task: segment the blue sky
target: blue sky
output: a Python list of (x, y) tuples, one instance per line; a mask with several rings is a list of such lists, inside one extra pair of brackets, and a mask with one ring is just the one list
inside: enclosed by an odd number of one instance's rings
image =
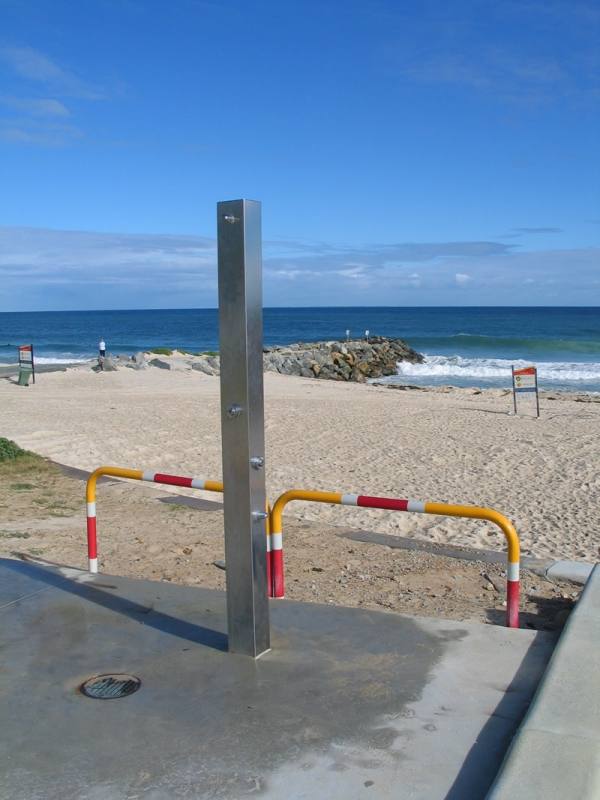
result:
[(400, 2), (393, 0), (279, 2), (176, 0), (0, 0), (0, 310), (215, 306), (216, 297), (215, 203), (244, 196), (263, 202), (265, 304), (270, 305), (600, 305), (600, 6), (594, 1)]

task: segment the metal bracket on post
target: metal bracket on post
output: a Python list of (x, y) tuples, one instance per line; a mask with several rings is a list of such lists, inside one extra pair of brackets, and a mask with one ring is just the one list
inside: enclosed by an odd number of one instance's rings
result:
[(259, 201), (237, 200), (217, 203), (221, 412), (227, 604), (229, 651), (257, 657), (270, 648), (266, 569), (266, 546), (264, 450), (264, 409), (263, 386), (261, 209)]

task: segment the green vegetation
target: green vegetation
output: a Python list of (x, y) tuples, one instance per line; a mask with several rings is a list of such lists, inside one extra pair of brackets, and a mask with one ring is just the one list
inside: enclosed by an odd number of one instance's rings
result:
[(187, 510), (186, 506), (175, 503), (170, 503), (166, 505), (169, 512), (178, 512)]
[(198, 353), (195, 355), (201, 355), (206, 356), (215, 357), (219, 355), (218, 351), (206, 351), (202, 353)]
[(65, 477), (57, 465), (32, 452), (23, 451), (7, 439), (0, 439), (2, 454), (11, 453), (10, 459), (0, 457), (0, 551), (3, 555), (10, 552), (20, 544), (24, 547), (31, 544), (31, 548), (23, 551), (32, 556), (40, 556), (49, 550), (42, 545), (37, 547), (40, 537), (44, 537), (44, 526), (35, 523), (56, 518), (69, 518), (80, 512), (83, 507), (83, 496), (81, 487), (72, 480)]
[[(46, 486), (48, 482), (53, 483), (57, 476), (61, 474), (57, 466), (34, 453), (22, 450), (8, 440), (0, 438), (0, 502), (4, 502), (10, 497), (6, 492), (16, 493), (32, 491), (36, 489), (40, 490)], [(18, 454), (7, 458), (2, 455), (9, 450), (5, 444), (12, 445), (9, 452), (15, 452), (13, 448), (17, 449)]]
[(31, 503), (44, 509), (52, 516), (71, 516), (75, 513), (76, 509), (58, 498), (61, 496), (54, 492), (43, 492), (41, 497), (33, 498)]
[(173, 354), (173, 350), (168, 348), (163, 347), (159, 347), (151, 350), (150, 352), (153, 354), (159, 355), (170, 356)]
[(12, 441), (3, 437), (0, 437), (0, 462), (7, 461), (11, 461), (24, 456), (28, 455), (27, 451), (22, 449)]

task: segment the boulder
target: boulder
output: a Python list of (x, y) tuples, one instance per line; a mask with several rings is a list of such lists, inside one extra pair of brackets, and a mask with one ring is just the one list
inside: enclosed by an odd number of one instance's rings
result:
[(171, 370), (171, 363), (161, 359), (153, 358), (148, 363), (152, 366), (163, 369)]
[(92, 366), (92, 370), (98, 373), (103, 371), (108, 372), (117, 371), (118, 367), (114, 358), (110, 356), (105, 356), (101, 365), (100, 360)]
[(146, 360), (145, 354), (140, 351), (131, 356), (131, 362), (128, 366), (138, 370), (148, 368), (148, 363)]
[(200, 360), (192, 363), (192, 370), (198, 371), (204, 374), (212, 376), (219, 373), (209, 364), (207, 360)]

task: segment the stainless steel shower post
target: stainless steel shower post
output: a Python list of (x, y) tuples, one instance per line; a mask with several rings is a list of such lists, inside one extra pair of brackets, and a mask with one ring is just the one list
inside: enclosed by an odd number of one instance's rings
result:
[(261, 205), (257, 201), (236, 200), (217, 203), (221, 413), (228, 632), (229, 651), (257, 657), (270, 648), (270, 637), (266, 571), (266, 501), (264, 463), (264, 432), (262, 300)]

